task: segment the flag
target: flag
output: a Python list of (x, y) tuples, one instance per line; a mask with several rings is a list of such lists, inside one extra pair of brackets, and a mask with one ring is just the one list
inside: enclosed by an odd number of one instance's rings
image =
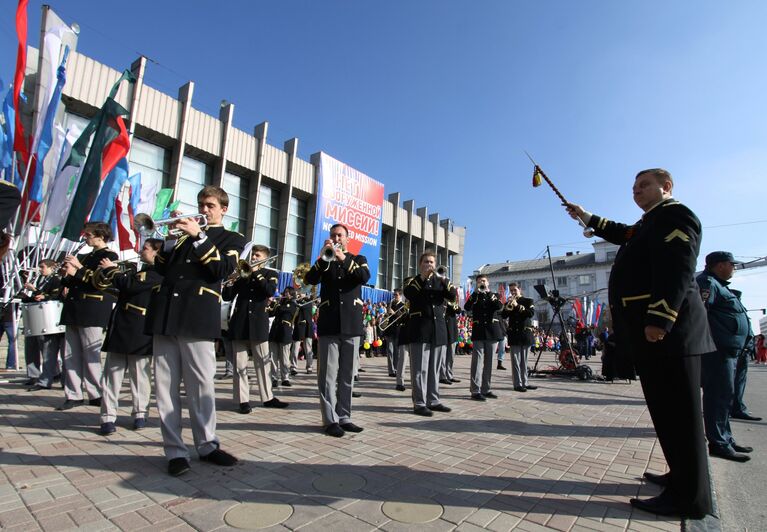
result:
[(166, 211), (169, 202), (173, 194), (173, 189), (161, 189), (157, 195), (154, 209), (151, 214), (152, 220), (157, 220), (161, 219)]
[(36, 151), (36, 158), (35, 173), (30, 186), (29, 198), (33, 201), (39, 203), (43, 202), (43, 193), (42, 195), (44, 167), (43, 163), (53, 142), (53, 130), (54, 120), (61, 97), (61, 93), (66, 80), (66, 63), (69, 52), (69, 47), (65, 48), (63, 59), (57, 71), (57, 81), (49, 104), (45, 112), (45, 116), (42, 126)]
[(111, 172), (105, 178), (98, 196), (95, 201), (93, 208), (88, 219), (95, 222), (98, 221), (108, 222), (111, 218), (116, 200), (128, 178), (128, 163), (127, 158), (123, 157), (117, 164)]
[(499, 299), (504, 305), (506, 302), (506, 292), (505, 283), (499, 283), (498, 288), (499, 295)]
[(129, 250), (133, 250), (138, 251), (139, 236), (135, 230), (134, 225), (134, 213), (131, 207), (130, 199), (131, 195), (131, 187), (130, 182), (125, 181), (123, 186), (117, 195), (114, 202), (114, 215), (116, 223), (116, 239), (118, 243), (120, 251)]
[(573, 306), (575, 313), (576, 317), (579, 321), (583, 321), (583, 312), (582, 305), (580, 299), (576, 298), (573, 301)]
[(13, 89), (13, 106), (16, 112), (15, 117), (14, 149), (22, 154), (22, 159), (25, 164), (28, 163), (29, 153), (22, 122), (19, 104), (21, 96), (21, 88), (23, 84), (26, 69), (27, 25), (27, 10), (28, 0), (19, 0), (16, 15), (16, 30), (19, 42), (17, 52), (17, 61)]
[(56, 170), (55, 177), (51, 184), (42, 225), (44, 230), (54, 233), (60, 232), (67, 218), (79, 180), (79, 166), (67, 165), (74, 145), (78, 139), (74, 136), (74, 132), (68, 130), (65, 134), (59, 157), (59, 164)]
[(10, 86), (3, 102), (3, 117), (1, 130), (2, 140), (0, 144), (0, 167), (4, 172), (5, 180), (14, 183), (19, 188), (21, 188), (21, 181), (16, 168), (13, 168), (14, 140), (15, 114), (15, 109), (13, 105), (14, 90)]
[(131, 189), (130, 198), (130, 204), (134, 214), (139, 213), (138, 207), (140, 203), (141, 197), (141, 190), (142, 186), (141, 179), (141, 173), (137, 173), (130, 177), (129, 181)]
[(594, 323), (594, 327), (599, 325), (600, 318), (602, 314), (604, 303), (600, 304), (597, 304), (595, 311)]
[(543, 180), (542, 173), (541, 169), (536, 165), (534, 169), (534, 173), (533, 177), (532, 182), (533, 187), (537, 187), (541, 185)]

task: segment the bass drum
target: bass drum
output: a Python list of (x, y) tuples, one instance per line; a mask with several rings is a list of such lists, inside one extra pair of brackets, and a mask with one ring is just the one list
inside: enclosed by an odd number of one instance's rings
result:
[(42, 301), (44, 302), (25, 303), (21, 305), (24, 336), (37, 336), (62, 333), (65, 333), (65, 326), (59, 324), (61, 316), (63, 305), (62, 301)]
[(229, 327), (229, 319), (231, 314), (232, 306), (233, 301), (223, 301), (221, 304), (221, 311), (220, 315), (221, 325), (221, 331), (228, 331)]
[(560, 352), (559, 357), (558, 356), (561, 369), (570, 370), (575, 370), (577, 367), (577, 358), (579, 358), (579, 354), (575, 350), (571, 351), (571, 350), (567, 348), (563, 348)]

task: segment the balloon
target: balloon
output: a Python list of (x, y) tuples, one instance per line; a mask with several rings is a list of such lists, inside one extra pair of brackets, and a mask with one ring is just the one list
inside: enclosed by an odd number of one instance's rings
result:
[(379, 339), (378, 339), (374, 341), (374, 347), (380, 347), (382, 345), (382, 341)]
[(460, 348), (463, 348), (465, 344), (463, 343), (465, 342), (459, 342), (459, 344), (458, 344)]
[(366, 341), (363, 345), (363, 348), (366, 350), (370, 349), (370, 344), (367, 342)]

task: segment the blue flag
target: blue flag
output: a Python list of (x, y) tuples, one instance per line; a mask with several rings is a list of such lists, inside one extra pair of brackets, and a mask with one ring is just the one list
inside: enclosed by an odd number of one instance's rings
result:
[(98, 196), (95, 201), (88, 221), (94, 222), (99, 221), (107, 222), (110, 220), (115, 204), (115, 200), (125, 182), (128, 180), (128, 163), (127, 158), (123, 158), (117, 164), (113, 170), (105, 178)]

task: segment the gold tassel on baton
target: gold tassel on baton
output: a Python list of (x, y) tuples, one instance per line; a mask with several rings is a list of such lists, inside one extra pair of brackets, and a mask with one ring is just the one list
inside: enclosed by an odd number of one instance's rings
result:
[[(544, 179), (546, 182), (565, 206), (569, 203), (563, 195), (539, 166), (530, 155), (527, 151), (523, 151), (534, 165), (533, 186), (536, 187), (541, 185)], [(583, 235), (588, 238), (592, 238), (594, 235), (594, 230), (586, 226), (586, 225), (579, 217), (577, 220), (584, 229), (583, 231)]]

